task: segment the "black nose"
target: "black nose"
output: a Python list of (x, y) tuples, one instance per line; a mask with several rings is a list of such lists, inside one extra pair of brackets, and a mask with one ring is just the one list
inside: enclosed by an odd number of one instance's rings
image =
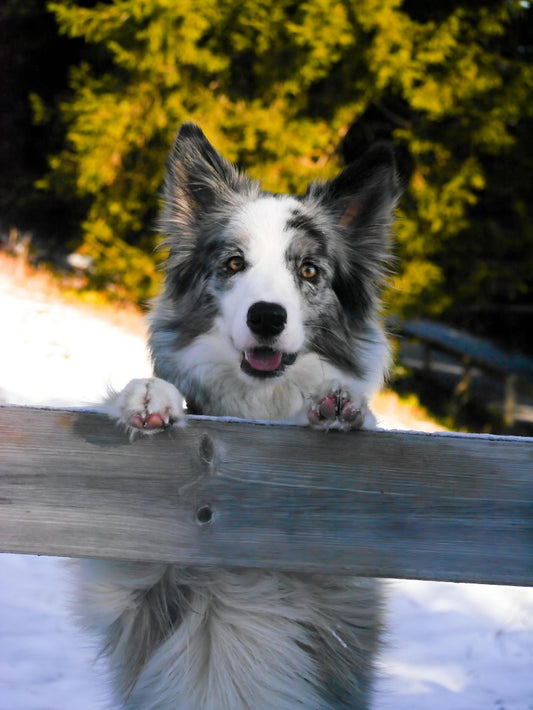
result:
[(280, 334), (283, 330), (287, 321), (287, 313), (284, 307), (278, 304), (261, 301), (254, 304), (249, 308), (247, 316), (247, 325), (254, 334), (264, 338), (274, 337)]

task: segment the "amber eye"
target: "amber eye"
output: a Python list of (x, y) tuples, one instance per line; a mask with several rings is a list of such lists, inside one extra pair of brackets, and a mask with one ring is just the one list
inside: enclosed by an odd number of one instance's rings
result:
[(236, 255), (229, 259), (226, 263), (227, 268), (231, 271), (236, 273), (244, 269), (245, 264), (244, 257)]
[(313, 264), (309, 262), (304, 262), (300, 268), (299, 272), (301, 277), (308, 280), (312, 280), (316, 277), (318, 273), (318, 269)]

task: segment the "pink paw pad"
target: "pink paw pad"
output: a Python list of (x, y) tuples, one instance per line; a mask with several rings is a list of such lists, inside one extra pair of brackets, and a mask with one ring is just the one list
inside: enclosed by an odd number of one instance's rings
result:
[(165, 417), (156, 412), (142, 414), (137, 412), (130, 416), (129, 421), (130, 426), (138, 429), (151, 430), (161, 429), (171, 424), (171, 420), (169, 419), (168, 412), (166, 413)]
[(341, 421), (349, 423), (355, 428), (359, 428), (363, 425), (364, 419), (364, 415), (360, 407), (358, 407), (350, 400), (348, 400), (343, 403), (338, 417)]
[(329, 394), (316, 402), (308, 412), (308, 418), (311, 424), (322, 425), (337, 421), (343, 424), (349, 425), (350, 428), (360, 428), (364, 421), (364, 414), (359, 407), (347, 397), (347, 395), (339, 391), (339, 392)]
[(331, 394), (325, 397), (317, 403), (316, 408), (316, 413), (320, 420), (334, 420), (337, 415), (338, 404), (336, 395)]

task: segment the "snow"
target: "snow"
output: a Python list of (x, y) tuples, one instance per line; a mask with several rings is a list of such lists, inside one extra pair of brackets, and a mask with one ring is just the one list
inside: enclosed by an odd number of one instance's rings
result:
[(395, 581), (390, 583), (389, 626), (388, 647), (382, 658), (382, 677), (379, 682), (376, 710), (502, 710), (533, 710), (533, 590), (524, 588), (409, 581)]
[(120, 389), (133, 377), (149, 376), (151, 371), (145, 346), (141, 337), (128, 333), (87, 311), (39, 296), (22, 295), (5, 290), (6, 280), (0, 279), (0, 331), (5, 337), (1, 353), (0, 400), (20, 404), (49, 404), (57, 406), (73, 404), (85, 405), (101, 401), (109, 387)]
[(82, 634), (78, 632), (69, 614), (68, 587), (68, 576), (64, 570), (65, 562), (56, 558), (4, 554), (0, 556), (0, 706), (2, 710), (107, 710), (110, 706), (106, 702), (107, 687), (95, 658), (96, 654)]
[[(381, 657), (374, 710), (533, 710), (533, 589), (393, 580), (387, 584), (389, 593), (387, 643)], [(148, 376), (150, 368), (142, 337), (114, 326), (105, 318), (46, 297), (14, 289), (7, 274), (0, 274), (0, 332), (3, 336), (0, 354), (0, 401), (23, 404), (87, 405), (101, 400), (109, 386), (120, 389), (130, 378)], [(69, 614), (69, 580), (66, 562), (55, 558), (0, 554), (0, 710), (103, 710), (111, 708), (103, 663), (95, 660), (96, 651), (76, 627)], [(402, 428), (402, 423), (390, 422), (390, 426)]]

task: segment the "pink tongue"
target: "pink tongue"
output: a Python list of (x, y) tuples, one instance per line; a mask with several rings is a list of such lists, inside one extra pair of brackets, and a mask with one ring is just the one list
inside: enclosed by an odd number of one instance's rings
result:
[(246, 351), (246, 359), (252, 368), (259, 371), (273, 371), (279, 368), (281, 364), (282, 358), (281, 352), (268, 349), (269, 348), (254, 348), (254, 349)]

